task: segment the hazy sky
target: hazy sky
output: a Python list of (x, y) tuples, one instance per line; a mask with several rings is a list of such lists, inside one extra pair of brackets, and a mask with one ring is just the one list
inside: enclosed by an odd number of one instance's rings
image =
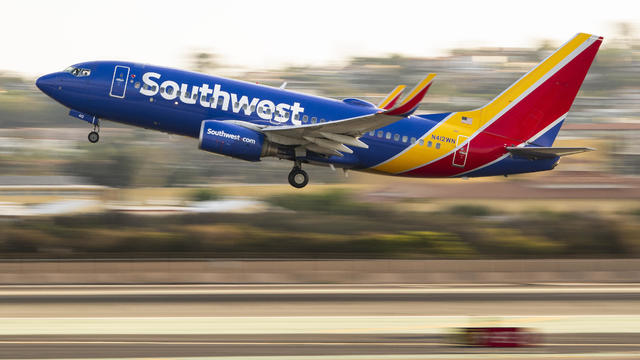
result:
[(0, 69), (35, 75), (60, 70), (73, 63), (89, 60), (108, 59), (129, 60), (171, 66), (185, 66), (189, 51), (204, 50), (221, 54), (222, 62), (230, 66), (263, 69), (292, 64), (319, 64), (339, 62), (352, 55), (379, 55), (398, 53), (416, 56), (443, 55), (447, 49), (463, 46), (530, 46), (545, 38), (562, 43), (578, 32), (588, 32), (605, 36), (605, 40), (616, 32), (614, 23), (624, 21), (640, 27), (640, 1), (597, 0), (565, 1), (561, 0), (511, 1), (402, 1), (398, 0), (376, 1), (321, 0), (309, 1), (188, 1), (184, 0), (164, 1), (33, 1), (23, 0), (4, 3), (0, 25)]

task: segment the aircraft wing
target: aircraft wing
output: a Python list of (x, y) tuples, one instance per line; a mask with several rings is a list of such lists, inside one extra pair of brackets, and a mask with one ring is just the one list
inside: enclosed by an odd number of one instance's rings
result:
[(593, 151), (596, 149), (590, 148), (568, 147), (508, 147), (505, 149), (515, 156), (522, 157), (533, 159), (537, 159), (552, 158), (580, 153), (588, 151)]
[(402, 116), (394, 116), (386, 115), (384, 111), (374, 114), (323, 123), (297, 126), (269, 126), (261, 129), (268, 139), (273, 142), (284, 145), (296, 145), (308, 150), (328, 155), (335, 155), (342, 156), (342, 152), (350, 153), (354, 152), (345, 145), (366, 148), (369, 146), (358, 138), (365, 133), (393, 123), (403, 118)]
[[(284, 145), (298, 146), (304, 149), (328, 155), (342, 156), (342, 153), (350, 153), (354, 152), (346, 146), (368, 148), (367, 144), (361, 141), (359, 137), (368, 132), (391, 124), (413, 113), (417, 108), (431, 84), (435, 74), (430, 74), (417, 85), (407, 97), (402, 100), (399, 105), (391, 108), (383, 109), (377, 113), (356, 117), (315, 124), (279, 126), (268, 126), (260, 129), (270, 141)], [(392, 101), (396, 102), (404, 86), (398, 86), (385, 100), (385, 107)]]

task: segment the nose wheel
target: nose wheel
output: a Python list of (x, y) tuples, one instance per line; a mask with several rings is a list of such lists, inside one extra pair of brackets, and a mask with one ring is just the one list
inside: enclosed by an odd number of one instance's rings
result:
[(94, 131), (93, 131), (88, 134), (88, 138), (89, 142), (93, 143), (97, 143), (99, 140), (99, 136), (98, 132)]
[(307, 173), (298, 166), (294, 166), (290, 173), (289, 174), (288, 178), (289, 182), (293, 187), (298, 188), (302, 188), (307, 185), (309, 181), (309, 177)]
[(94, 125), (94, 130), (92, 131), (88, 134), (88, 138), (89, 142), (93, 143), (97, 143), (99, 140), (99, 127)]

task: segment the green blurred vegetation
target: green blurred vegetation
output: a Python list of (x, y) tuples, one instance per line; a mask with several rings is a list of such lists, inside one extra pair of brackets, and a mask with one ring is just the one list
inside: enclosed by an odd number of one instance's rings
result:
[(208, 201), (219, 200), (222, 196), (217, 192), (212, 189), (208, 188), (201, 188), (203, 189), (198, 189), (193, 191), (190, 196), (192, 201)]
[[(503, 214), (493, 209), (480, 207), (452, 207), (432, 212), (401, 211), (391, 204), (376, 204), (358, 200), (356, 194), (342, 190), (267, 197), (267, 201), (277, 207), (259, 213), (245, 214), (190, 214), (162, 216), (136, 215), (113, 212), (85, 215), (27, 218), (0, 222), (0, 256), (4, 258), (103, 258), (124, 257), (171, 258), (194, 257), (305, 258), (388, 258), (411, 259), (447, 258), (458, 259), (505, 258), (549, 258), (632, 257), (640, 255), (640, 249), (636, 235), (640, 220), (633, 215), (617, 219), (588, 213), (538, 212)], [(193, 198), (211, 198), (219, 195), (206, 191), (188, 193)]]
[(339, 215), (358, 215), (362, 216), (375, 209), (362, 203), (355, 201), (349, 192), (342, 189), (337, 189), (322, 193), (314, 193), (302, 195), (296, 194), (287, 194), (274, 196), (268, 199), (271, 204), (295, 211), (306, 211), (321, 212)]

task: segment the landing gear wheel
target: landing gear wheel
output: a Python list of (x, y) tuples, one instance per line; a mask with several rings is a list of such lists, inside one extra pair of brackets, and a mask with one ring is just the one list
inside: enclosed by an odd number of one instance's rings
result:
[(95, 143), (99, 141), (99, 136), (98, 132), (94, 131), (93, 131), (88, 134), (88, 139), (91, 143)]
[(309, 181), (309, 177), (307, 173), (303, 170), (298, 167), (294, 167), (289, 174), (288, 178), (289, 182), (293, 187), (298, 188), (302, 188), (307, 185)]

